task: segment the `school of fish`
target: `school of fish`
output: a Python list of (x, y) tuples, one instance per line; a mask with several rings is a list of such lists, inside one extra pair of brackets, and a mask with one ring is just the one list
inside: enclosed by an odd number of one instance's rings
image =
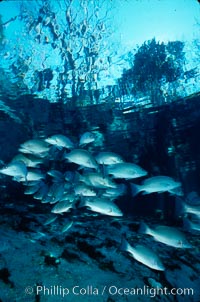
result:
[[(98, 153), (91, 152), (91, 144), (95, 144), (96, 134), (92, 132), (84, 132), (76, 143), (68, 137), (62, 134), (55, 134), (49, 137), (42, 139), (31, 139), (21, 144), (18, 150), (19, 152), (9, 163), (0, 169), (0, 173), (11, 177), (15, 181), (20, 182), (25, 186), (24, 194), (31, 195), (42, 203), (49, 203), (51, 206), (51, 212), (53, 216), (46, 221), (45, 225), (52, 223), (57, 219), (59, 214), (69, 213), (75, 209), (87, 209), (93, 213), (117, 217), (123, 216), (123, 212), (115, 202), (118, 198), (126, 193), (126, 186), (129, 185), (132, 191), (132, 197), (139, 193), (146, 194), (167, 192), (177, 196), (181, 202), (181, 213), (183, 216), (183, 224), (186, 230), (193, 231), (200, 231), (200, 204), (191, 205), (182, 200), (182, 192), (181, 183), (168, 176), (159, 175), (147, 178), (148, 173), (145, 169), (134, 163), (125, 161), (122, 156), (113, 152), (101, 151)], [(142, 222), (140, 228), (141, 232), (150, 236), (161, 243), (176, 248), (192, 248), (192, 245), (188, 242), (184, 233), (176, 228), (162, 225), (151, 227)], [(165, 270), (165, 267), (157, 254), (153, 250), (146, 246), (141, 245), (131, 246), (126, 239), (122, 235), (121, 250), (129, 253), (134, 259), (155, 270)], [(68, 231), (73, 225), (73, 220), (69, 219), (62, 230), (63, 233)], [(132, 180), (146, 177), (140, 185), (131, 183)], [(195, 221), (191, 220), (191, 216), (195, 216)]]

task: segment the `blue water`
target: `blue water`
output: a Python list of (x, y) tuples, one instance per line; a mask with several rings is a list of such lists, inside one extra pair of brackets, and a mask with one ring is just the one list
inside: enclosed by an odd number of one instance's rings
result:
[[(112, 33), (116, 25), (113, 16), (119, 4), (82, 1), (1, 1), (0, 6), (0, 47), (1, 54), (0, 71), (0, 212), (0, 301), (41, 301), (145, 301), (152, 296), (157, 301), (199, 301), (199, 275), (200, 271), (199, 248), (200, 205), (199, 176), (200, 163), (199, 122), (199, 59), (198, 54), (199, 40), (177, 40), (172, 37), (170, 41), (163, 41), (152, 32), (151, 38), (130, 49)], [(124, 162), (136, 165), (145, 170), (147, 175), (130, 176), (131, 171), (125, 176), (115, 177), (111, 172), (111, 164), (98, 164), (96, 156), (101, 152), (111, 152), (121, 157)], [(174, 238), (180, 231), (185, 239), (178, 239), (179, 247), (169, 246), (170, 236), (166, 231), (168, 245), (151, 234), (141, 232), (141, 222), (145, 222), (153, 230), (161, 226), (172, 228)], [(156, 176), (164, 176), (179, 184), (177, 188), (170, 189), (165, 186), (162, 190), (157, 187), (150, 193), (146, 188), (137, 195), (133, 194), (134, 185), (142, 186), (147, 179)], [(109, 187), (100, 187), (88, 180), (88, 173), (98, 173), (103, 181), (109, 180), (115, 188), (124, 188), (119, 195), (103, 197)], [(73, 142), (73, 147), (59, 145), (59, 141), (44, 143), (52, 135), (63, 135)], [(38, 139), (49, 150), (42, 152), (33, 145), (28, 150), (21, 150), (23, 143)], [(76, 149), (84, 150), (90, 156), (86, 159), (67, 160), (67, 156)], [(93, 139), (83, 145), (79, 144), (82, 135), (89, 131)], [(17, 161), (15, 156), (20, 154), (33, 163), (33, 158), (42, 161), (32, 168), (21, 156)], [(69, 208), (53, 214), (55, 205), (63, 206), (63, 200)], [(43, 176), (38, 180), (30, 179), (30, 171)], [(158, 256), (165, 270), (155, 270)], [(90, 193), (77, 193), (78, 187), (84, 185)], [(135, 255), (139, 244), (148, 249)], [(4, 172), (12, 163), (18, 171)], [(122, 242), (126, 239), (132, 248), (128, 250)], [(191, 247), (185, 249), (182, 241), (187, 240)], [(56, 169), (56, 176), (50, 174)], [(153, 252), (149, 257), (148, 248)], [(92, 192), (93, 196), (85, 196)], [(96, 167), (90, 167), (91, 162)]]

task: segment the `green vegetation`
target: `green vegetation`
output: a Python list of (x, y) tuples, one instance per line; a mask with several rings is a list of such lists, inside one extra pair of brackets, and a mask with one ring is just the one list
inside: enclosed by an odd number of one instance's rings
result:
[(138, 49), (134, 56), (130, 54), (132, 59), (131, 64), (132, 65), (130, 69), (124, 71), (122, 77), (119, 81), (119, 84), (124, 94), (131, 94), (137, 97), (141, 95), (146, 95), (150, 96), (151, 100), (154, 104), (160, 104), (164, 99), (163, 91), (161, 90), (161, 86), (163, 83), (175, 81), (183, 76), (184, 72), (183, 68), (184, 64), (184, 54), (183, 50), (184, 46), (184, 43), (179, 41), (171, 42), (167, 44), (157, 42), (154, 38), (151, 41), (147, 41), (140, 47)]

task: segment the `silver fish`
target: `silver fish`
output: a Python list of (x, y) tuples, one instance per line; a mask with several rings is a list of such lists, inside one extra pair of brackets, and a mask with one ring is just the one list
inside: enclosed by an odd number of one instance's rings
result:
[(6, 166), (1, 169), (0, 168), (0, 173), (5, 175), (12, 176), (14, 181), (26, 181), (27, 179), (27, 173), (28, 173), (26, 165), (21, 161), (13, 161)]
[(100, 152), (96, 157), (96, 159), (97, 163), (105, 165), (111, 165), (119, 163), (123, 163), (124, 161), (121, 156), (113, 152)]
[(15, 156), (12, 160), (13, 161), (20, 161), (24, 162), (24, 164), (28, 167), (33, 167), (33, 168), (38, 166), (39, 165), (43, 163), (43, 159), (41, 158), (36, 157), (36, 156), (31, 154), (27, 154), (27, 156), (26, 156), (22, 154), (19, 154)]
[(87, 196), (96, 196), (96, 192), (90, 187), (84, 184), (77, 184), (76, 186), (75, 184), (74, 191), (76, 195)]
[(19, 151), (23, 153), (37, 155), (39, 157), (44, 157), (48, 155), (49, 148), (48, 144), (44, 141), (39, 139), (31, 139), (33, 140), (29, 140), (20, 145)]
[(30, 241), (34, 243), (36, 242), (36, 240), (42, 239), (43, 237), (43, 240), (45, 236), (46, 238), (46, 234), (41, 232), (36, 232), (38, 233), (34, 232), (36, 233), (30, 233), (31, 236)]
[(145, 192), (142, 194), (148, 194), (158, 192), (156, 193), (169, 192), (172, 194), (175, 194), (180, 195), (180, 193), (177, 189), (181, 187), (181, 183), (176, 181), (172, 178), (167, 176), (156, 176), (144, 180), (142, 184), (143, 185), (138, 185), (132, 184), (132, 195), (134, 196), (140, 192)]
[(45, 175), (43, 173), (42, 174), (40, 170), (36, 170), (32, 171), (28, 171), (26, 178), (26, 179), (28, 182), (37, 181), (41, 180), (45, 178)]
[(95, 140), (95, 135), (91, 132), (85, 132), (85, 133), (81, 135), (79, 142), (79, 146), (83, 146), (92, 142)]
[(74, 149), (69, 153), (65, 155), (65, 158), (69, 161), (73, 163), (75, 163), (79, 165), (87, 168), (91, 168), (98, 169), (98, 166), (94, 158), (91, 153), (90, 154), (87, 150), (79, 149)]
[(116, 188), (117, 186), (110, 177), (104, 177), (103, 174), (96, 172), (89, 172), (91, 173), (86, 173), (82, 175), (79, 174), (79, 181), (81, 181), (85, 183), (90, 186), (92, 186), (99, 189)]
[(116, 198), (124, 194), (126, 190), (126, 188), (124, 184), (120, 184), (119, 186), (118, 184), (116, 188), (110, 188), (106, 189), (106, 191), (101, 195), (105, 197)]
[(48, 225), (52, 223), (56, 220), (57, 220), (57, 216), (53, 216), (49, 218), (44, 222), (44, 225)]
[(165, 226), (157, 226), (156, 228), (152, 229), (149, 227), (143, 222), (142, 222), (140, 226), (140, 232), (153, 236), (155, 240), (170, 246), (178, 248), (191, 248), (192, 246), (187, 240), (184, 234), (177, 229), (173, 227)]
[(73, 225), (73, 221), (68, 221), (64, 226), (62, 229), (62, 233), (63, 233), (69, 230), (72, 226)]
[(55, 134), (57, 135), (52, 135), (52, 136), (45, 139), (45, 142), (50, 143), (48, 144), (54, 145), (59, 149), (65, 148), (69, 149), (73, 149), (74, 147), (74, 143), (67, 137), (61, 134)]
[(63, 214), (61, 213), (67, 212), (71, 210), (72, 207), (73, 209), (73, 204), (68, 201), (61, 201), (59, 202), (55, 205), (51, 211), (52, 213), (59, 214)]
[(114, 216), (123, 216), (123, 215), (122, 211), (118, 208), (118, 206), (108, 199), (104, 198), (96, 198), (91, 200), (89, 199), (82, 200), (80, 204), (80, 207), (85, 207), (83, 206), (89, 207), (89, 209), (95, 212), (100, 213), (105, 215)]
[(154, 269), (160, 271), (164, 271), (165, 269), (165, 268), (161, 260), (154, 251), (149, 248), (146, 246), (141, 245), (137, 245), (134, 247), (132, 247), (124, 238), (122, 239), (121, 248), (123, 250), (129, 252), (134, 259), (152, 269)]
[(132, 163), (116, 163), (116, 164), (108, 166), (107, 168), (108, 174), (110, 174), (115, 178), (121, 178), (130, 179), (142, 177), (147, 175), (147, 171), (144, 170), (144, 169), (137, 165)]

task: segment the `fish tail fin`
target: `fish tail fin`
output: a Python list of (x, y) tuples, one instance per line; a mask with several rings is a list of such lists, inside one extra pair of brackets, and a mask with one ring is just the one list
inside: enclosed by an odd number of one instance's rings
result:
[(142, 221), (140, 224), (139, 231), (138, 229), (139, 233), (148, 234), (150, 233), (150, 229), (146, 223)]
[(142, 186), (138, 185), (131, 183), (131, 189), (132, 197), (134, 197), (141, 191), (141, 187)]

